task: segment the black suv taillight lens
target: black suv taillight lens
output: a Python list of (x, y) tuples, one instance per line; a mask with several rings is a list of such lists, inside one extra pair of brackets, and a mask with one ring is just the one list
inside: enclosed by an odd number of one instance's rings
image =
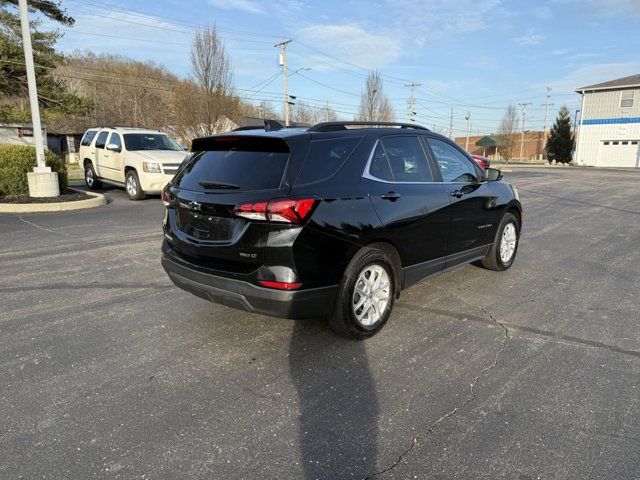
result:
[(172, 199), (171, 195), (168, 190), (169, 189), (165, 189), (164, 191), (163, 189), (161, 196), (163, 204), (165, 207), (170, 208), (172, 205)]
[(305, 222), (310, 216), (318, 200), (313, 198), (308, 198), (292, 199), (284, 198), (282, 199), (273, 199), (268, 202), (263, 201), (251, 203), (244, 203), (237, 206), (234, 212), (236, 216), (259, 221), (264, 221), (285, 223), (300, 224)]

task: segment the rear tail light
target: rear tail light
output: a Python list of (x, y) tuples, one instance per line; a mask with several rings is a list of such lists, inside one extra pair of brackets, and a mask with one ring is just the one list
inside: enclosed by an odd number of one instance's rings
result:
[(307, 220), (310, 216), (314, 207), (318, 200), (313, 198), (293, 199), (288, 199), (274, 199), (268, 202), (243, 203), (237, 206), (234, 212), (236, 216), (247, 218), (252, 220), (299, 224)]
[(282, 282), (272, 281), (260, 280), (259, 283), (263, 286), (276, 289), (285, 290), (291, 290), (300, 288), (302, 285), (302, 283), (294, 282)]
[(165, 207), (171, 207), (172, 203), (172, 199), (170, 194), (167, 190), (163, 190), (161, 195), (162, 201)]

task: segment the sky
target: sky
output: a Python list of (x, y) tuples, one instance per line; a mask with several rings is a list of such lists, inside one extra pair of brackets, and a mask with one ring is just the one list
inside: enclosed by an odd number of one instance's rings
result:
[(189, 76), (189, 53), (194, 31), (206, 25), (217, 25), (232, 61), (234, 81), (238, 95), (252, 101), (265, 100), (281, 110), (283, 79), (277, 61), (279, 50), (273, 45), (282, 39), (292, 39), (286, 50), (289, 70), (306, 69), (289, 76), (289, 93), (299, 100), (318, 108), (328, 103), (342, 119), (353, 119), (368, 70), (377, 69), (383, 76), (385, 92), (394, 105), (398, 122), (407, 120), (410, 83), (422, 84), (415, 88), (416, 122), (448, 134), (452, 108), (454, 136), (466, 136), (467, 124), (465, 118), (470, 111), (472, 135), (493, 133), (508, 104), (528, 103), (525, 130), (542, 130), (548, 84), (551, 88), (549, 124), (564, 103), (575, 113), (581, 98), (573, 91), (578, 87), (640, 73), (640, 0), (551, 0), (529, 1), (484, 0), (136, 0), (62, 0), (62, 5), (77, 20), (72, 28), (59, 28), (64, 35), (57, 46), (64, 53), (81, 50), (116, 54), (136, 60), (153, 60), (184, 79)]

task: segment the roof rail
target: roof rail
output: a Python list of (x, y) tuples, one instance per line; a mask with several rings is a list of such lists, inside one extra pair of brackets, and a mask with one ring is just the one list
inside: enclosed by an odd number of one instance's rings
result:
[(307, 130), (310, 132), (322, 132), (331, 131), (346, 130), (348, 126), (365, 127), (399, 127), (402, 129), (414, 129), (430, 131), (428, 128), (416, 124), (392, 122), (378, 121), (338, 121), (334, 122), (325, 122), (314, 125)]
[(264, 128), (264, 126), (242, 126), (231, 130), (235, 132), (238, 131), (257, 130), (263, 130)]

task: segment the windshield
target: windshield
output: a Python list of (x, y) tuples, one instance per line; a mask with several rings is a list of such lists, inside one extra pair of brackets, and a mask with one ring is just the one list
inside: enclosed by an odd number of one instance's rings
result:
[(164, 150), (181, 151), (182, 149), (176, 142), (166, 135), (162, 134), (124, 134), (124, 139), (126, 150), (130, 151), (149, 150)]

